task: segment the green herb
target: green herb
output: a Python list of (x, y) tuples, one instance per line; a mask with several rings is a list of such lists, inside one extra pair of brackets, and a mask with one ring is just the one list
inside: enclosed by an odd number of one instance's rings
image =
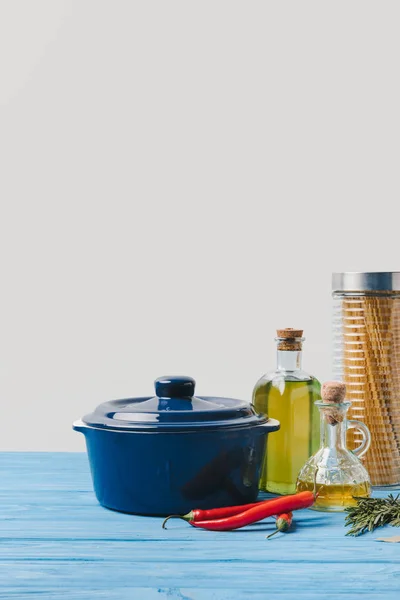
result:
[(354, 499), (358, 502), (356, 506), (345, 509), (348, 514), (345, 521), (345, 526), (351, 525), (351, 529), (345, 535), (358, 536), (368, 531), (372, 531), (378, 527), (389, 524), (395, 527), (400, 527), (400, 494), (395, 497), (391, 494), (386, 498), (365, 498), (359, 497)]

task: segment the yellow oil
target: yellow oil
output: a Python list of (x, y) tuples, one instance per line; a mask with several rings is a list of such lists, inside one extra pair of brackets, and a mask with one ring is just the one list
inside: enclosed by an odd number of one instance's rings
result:
[[(317, 484), (316, 488), (318, 495), (316, 501), (312, 507), (314, 510), (329, 511), (343, 511), (345, 508), (357, 505), (353, 497), (369, 497), (371, 493), (371, 487), (369, 481), (358, 483), (351, 485), (341, 485)], [(314, 486), (313, 482), (309, 482), (299, 481), (297, 487), (297, 491), (313, 491)]]
[(305, 381), (286, 381), (283, 377), (272, 381), (261, 381), (256, 385), (253, 396), (253, 402), (257, 412), (266, 414), (280, 422), (280, 430), (269, 435), (259, 486), (261, 490), (279, 494), (293, 494), (296, 490), (296, 481), (300, 470), (312, 454), (318, 449), (320, 440), (319, 429), (319, 410), (313, 403), (320, 398), (320, 385), (317, 379), (311, 377)]

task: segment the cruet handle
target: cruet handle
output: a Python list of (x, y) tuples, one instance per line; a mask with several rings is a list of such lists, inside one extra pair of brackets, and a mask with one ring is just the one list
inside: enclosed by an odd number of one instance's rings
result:
[(347, 420), (347, 429), (357, 429), (361, 431), (363, 439), (360, 445), (351, 451), (360, 458), (363, 455), (367, 452), (370, 446), (371, 442), (371, 435), (369, 430), (367, 426), (362, 422), (355, 420)]

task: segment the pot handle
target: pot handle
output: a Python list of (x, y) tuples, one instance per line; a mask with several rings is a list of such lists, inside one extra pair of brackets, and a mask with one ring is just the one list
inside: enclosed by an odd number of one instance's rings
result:
[(280, 429), (280, 423), (278, 420), (271, 418), (270, 418), (260, 426), (268, 430), (268, 432), (272, 432), (277, 431)]
[(76, 431), (83, 433), (85, 435), (87, 427), (87, 426), (83, 421), (79, 419), (73, 423), (72, 428)]

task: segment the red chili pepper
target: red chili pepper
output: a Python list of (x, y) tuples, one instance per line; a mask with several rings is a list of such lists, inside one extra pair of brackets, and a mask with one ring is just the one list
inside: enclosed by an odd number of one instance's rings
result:
[(165, 528), (165, 523), (172, 518), (177, 518), (185, 520), (189, 522), (195, 521), (196, 522), (218, 519), (235, 515), (268, 501), (268, 500), (248, 504), (204, 510), (200, 509), (194, 509), (184, 515), (172, 515), (167, 517), (163, 522), (162, 527)]
[(194, 521), (189, 521), (192, 526), (217, 531), (225, 531), (237, 529), (262, 520), (268, 517), (279, 514), (287, 513), (291, 511), (309, 507), (314, 503), (315, 497), (313, 493), (309, 491), (305, 491), (289, 496), (285, 496), (265, 501), (248, 510), (232, 516), (214, 520), (202, 521), (198, 522)]
[(279, 532), (283, 532), (287, 531), (290, 527), (292, 523), (292, 519), (293, 515), (292, 512), (287, 513), (279, 514), (276, 520), (276, 530), (272, 533), (270, 535), (266, 536), (267, 538), (268, 539), (275, 535), (275, 534)]

